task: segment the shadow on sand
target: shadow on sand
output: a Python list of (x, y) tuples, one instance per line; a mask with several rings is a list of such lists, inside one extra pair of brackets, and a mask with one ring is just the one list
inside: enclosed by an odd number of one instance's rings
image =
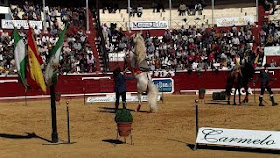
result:
[[(97, 112), (106, 113), (115, 113), (115, 108), (105, 107), (97, 107), (101, 110), (96, 110)], [(149, 113), (149, 111), (143, 111), (141, 110), (138, 112), (143, 113)], [(135, 110), (130, 109), (126, 109), (129, 110), (131, 112), (135, 112)]]
[(126, 143), (117, 139), (105, 139), (101, 141), (105, 142), (110, 143), (114, 145), (122, 144), (126, 144)]
[(257, 148), (247, 148), (231, 147), (223, 146), (201, 145), (197, 145), (195, 150), (195, 144), (190, 144), (179, 140), (173, 139), (169, 139), (167, 140), (174, 141), (180, 143), (186, 144), (186, 146), (190, 148), (190, 149), (194, 151), (198, 149), (215, 150), (231, 151), (242, 152), (260, 153), (273, 154), (280, 154), (280, 151), (278, 150), (261, 149)]
[(30, 139), (35, 138), (43, 140), (47, 142), (51, 143), (51, 141), (45, 138), (39, 136), (34, 133), (26, 133), (26, 135), (20, 135), (12, 134), (0, 133), (0, 137), (2, 138), (11, 139)]

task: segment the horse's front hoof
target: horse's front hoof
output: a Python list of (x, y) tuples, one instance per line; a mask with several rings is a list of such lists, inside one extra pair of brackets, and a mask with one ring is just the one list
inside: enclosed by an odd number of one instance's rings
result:
[(140, 111), (141, 106), (140, 103), (135, 111), (138, 112)]

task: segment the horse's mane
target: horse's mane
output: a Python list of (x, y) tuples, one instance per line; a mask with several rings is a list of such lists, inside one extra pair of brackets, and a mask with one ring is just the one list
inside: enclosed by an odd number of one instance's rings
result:
[(254, 74), (255, 68), (254, 70), (253, 64), (249, 63), (246, 63), (242, 68), (241, 70), (243, 75), (246, 79), (248, 78), (252, 78)]
[(144, 39), (141, 35), (140, 33), (137, 33), (133, 35), (133, 41), (134, 47), (135, 51), (134, 49), (134, 54), (135, 54), (137, 59), (137, 63), (140, 64), (144, 59), (145, 61), (146, 55), (146, 48)]

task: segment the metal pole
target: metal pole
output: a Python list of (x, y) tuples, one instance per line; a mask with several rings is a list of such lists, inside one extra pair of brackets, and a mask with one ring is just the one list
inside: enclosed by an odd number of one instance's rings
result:
[(27, 89), (25, 89), (25, 106), (27, 106)]
[(128, 0), (128, 30), (131, 31), (131, 29), (130, 22), (131, 24), (130, 13), (131, 4), (130, 0)]
[(212, 0), (212, 26), (214, 26), (214, 0)]
[(198, 124), (198, 106), (196, 102), (196, 137), (198, 133), (198, 127), (199, 129)]
[(42, 0), (43, 6), (43, 14), (44, 18), (43, 25), (43, 31), (46, 32), (47, 31), (46, 24), (46, 15), (45, 6), (46, 8), (45, 4), (45, 0)]
[(58, 141), (57, 125), (56, 113), (56, 109), (55, 94), (55, 86), (50, 86), (51, 103), (51, 108), (52, 124), (52, 143), (57, 143)]
[[(199, 129), (198, 124), (198, 104), (197, 106), (198, 100), (195, 100), (196, 104), (196, 137), (197, 139), (198, 131), (198, 127)], [(194, 147), (194, 151), (195, 150), (198, 148), (198, 144), (196, 143)]]
[(259, 21), (258, 17), (259, 18), (258, 6), (259, 4), (258, 0), (256, 0), (256, 20), (257, 24)]
[(172, 26), (172, 18), (171, 14), (172, 16), (171, 10), (172, 12), (172, 0), (169, 0), (169, 11), (170, 11), (169, 15), (170, 13), (169, 18), (169, 27), (171, 30)]
[(87, 31), (85, 32), (89, 33), (89, 9), (88, 0), (86, 0), (86, 22), (87, 20), (86, 24), (87, 22), (86, 27)]
[(83, 88), (84, 96), (84, 106), (86, 102), (85, 90), (85, 87)]
[(66, 108), (67, 112), (66, 110), (67, 114), (67, 125), (68, 139), (68, 143), (70, 143), (70, 123), (69, 110), (69, 105), (68, 107), (69, 103), (67, 100), (66, 104)]
[(161, 99), (162, 103), (164, 103), (163, 92), (163, 86), (161, 87), (162, 95)]
[(256, 103), (256, 96), (255, 83), (253, 83), (254, 89), (254, 103)]

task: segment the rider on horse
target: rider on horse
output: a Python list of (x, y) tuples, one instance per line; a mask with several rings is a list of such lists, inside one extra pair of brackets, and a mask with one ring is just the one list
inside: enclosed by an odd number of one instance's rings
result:
[(235, 61), (235, 65), (232, 71), (232, 74), (231, 74), (233, 78), (234, 76), (237, 81), (239, 75), (241, 78), (243, 76), (241, 70), (242, 65), (240, 65), (240, 59), (236, 54)]

